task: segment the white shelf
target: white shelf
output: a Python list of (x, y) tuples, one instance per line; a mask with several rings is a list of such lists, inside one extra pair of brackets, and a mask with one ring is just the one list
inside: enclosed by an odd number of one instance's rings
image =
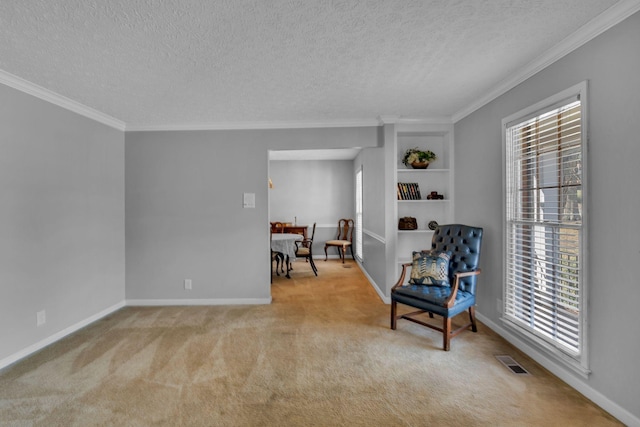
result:
[(419, 234), (423, 233), (426, 234), (433, 233), (433, 230), (425, 229), (419, 229), (415, 230), (398, 230), (398, 233), (401, 234)]
[(450, 202), (450, 200), (437, 199), (435, 200), (422, 199), (420, 200), (397, 200), (398, 203), (416, 203), (435, 204), (446, 204)]
[(399, 173), (439, 173), (448, 172), (451, 170), (441, 168), (439, 169), (435, 168), (431, 169), (427, 168), (428, 169), (402, 169), (401, 168), (397, 169), (398, 174)]

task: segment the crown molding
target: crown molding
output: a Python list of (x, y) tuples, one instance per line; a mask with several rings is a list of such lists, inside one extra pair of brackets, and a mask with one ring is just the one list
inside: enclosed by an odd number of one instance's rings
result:
[(125, 130), (125, 122), (110, 116), (45, 88), (2, 70), (0, 70), (0, 83), (48, 102), (111, 127), (123, 131)]
[(203, 130), (255, 130), (278, 129), (326, 128), (355, 127), (376, 127), (380, 125), (377, 119), (355, 119), (349, 120), (307, 121), (269, 122), (268, 121), (252, 122), (232, 122), (210, 123), (178, 124), (158, 125), (132, 124), (128, 124), (125, 129), (127, 132), (144, 131), (180, 131)]
[(497, 86), (480, 99), (452, 115), (451, 121), (455, 123), (487, 104), (560, 59), (640, 10), (640, 0), (622, 0), (614, 5), (573, 33), (564, 39), (558, 44), (527, 64), (525, 67)]
[(380, 126), (386, 124), (432, 124), (455, 123), (482, 107), (607, 30), (640, 10), (640, 0), (621, 0), (572, 34), (557, 45), (529, 63), (522, 69), (501, 83), (475, 102), (453, 114), (450, 118), (418, 118), (388, 115), (382, 115), (374, 119), (367, 119), (306, 122), (238, 122), (154, 125), (150, 124), (129, 124), (71, 99), (4, 71), (0, 69), (0, 83), (116, 129), (123, 131), (173, 131), (196, 130), (240, 130), (346, 127), (363, 127)]
[(447, 117), (414, 117), (408, 116), (386, 115), (378, 115), (378, 121), (379, 125), (392, 124), (452, 124), (451, 118)]
[(392, 124), (396, 124), (400, 118), (400, 116), (394, 115), (381, 115), (379, 116), (378, 117), (378, 121), (379, 125)]
[(422, 118), (418, 117), (411, 117), (401, 116), (396, 123), (399, 124), (452, 124), (451, 117), (426, 117)]

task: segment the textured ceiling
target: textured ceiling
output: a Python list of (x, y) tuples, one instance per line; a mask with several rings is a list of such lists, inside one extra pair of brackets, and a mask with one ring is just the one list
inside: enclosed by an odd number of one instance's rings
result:
[(39, 86), (122, 121), (131, 127), (194, 126), (206, 124), (352, 122), (373, 120), (382, 115), (410, 117), (450, 117), (487, 94), (493, 88), (615, 4), (617, 0), (189, 0), (1, 0), (0, 5), (0, 70)]

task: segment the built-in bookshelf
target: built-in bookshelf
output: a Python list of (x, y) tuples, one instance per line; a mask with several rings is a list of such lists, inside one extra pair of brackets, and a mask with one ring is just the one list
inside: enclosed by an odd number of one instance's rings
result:
[[(439, 224), (451, 223), (453, 219), (452, 133), (450, 125), (431, 125), (427, 124), (415, 125), (397, 124), (396, 129), (397, 159), (396, 172), (397, 194), (397, 220), (403, 217), (415, 217), (418, 225), (417, 230), (397, 230), (396, 259), (398, 263), (410, 261), (412, 251), (430, 248), (433, 231), (428, 226), (433, 220)], [(437, 159), (429, 164), (428, 169), (414, 169), (402, 163), (405, 151), (415, 147), (424, 150), (431, 150), (437, 155)]]

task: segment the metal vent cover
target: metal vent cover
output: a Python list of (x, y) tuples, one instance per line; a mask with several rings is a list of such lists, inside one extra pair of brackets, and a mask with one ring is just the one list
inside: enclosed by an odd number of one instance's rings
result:
[(501, 363), (515, 374), (520, 375), (530, 375), (530, 373), (510, 356), (506, 355), (495, 355), (496, 359), (501, 362)]

